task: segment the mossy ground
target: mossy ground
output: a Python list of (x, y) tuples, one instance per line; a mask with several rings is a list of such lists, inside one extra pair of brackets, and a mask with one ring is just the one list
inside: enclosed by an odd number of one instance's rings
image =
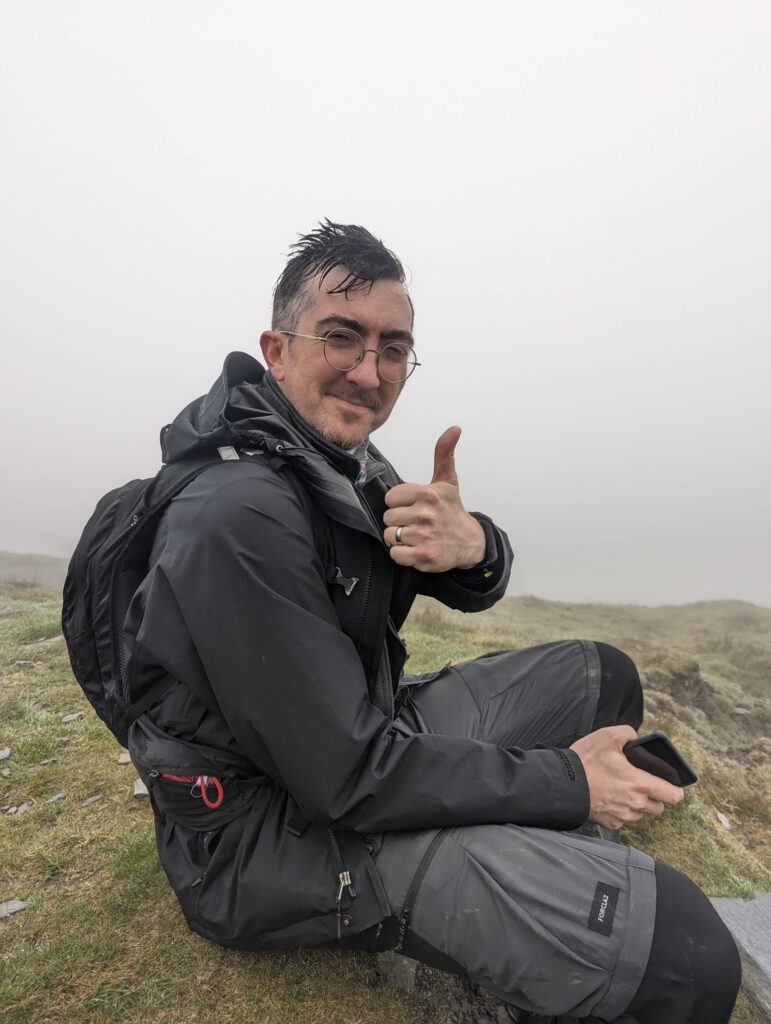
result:
[[(241, 955), (214, 946), (189, 933), (156, 859), (149, 805), (132, 797), (133, 769), (118, 764), (120, 749), (74, 685), (59, 628), (59, 596), (35, 585), (0, 585), (0, 747), (11, 747), (11, 757), (0, 764), (10, 774), (0, 779), (0, 806), (30, 804), (25, 814), (0, 814), (0, 900), (24, 899), (28, 909), (0, 923), (0, 1019), (9, 1024), (114, 1024), (137, 1021), (176, 1024), (194, 1019), (222, 1024), (355, 1024), (440, 1021), (431, 1008), (380, 987), (369, 957), (323, 951)], [(631, 830), (627, 839), (687, 872), (712, 895), (736, 895), (771, 887), (768, 859), (769, 811), (759, 783), (767, 775), (762, 736), (746, 744), (729, 709), (723, 729), (676, 701), (674, 680), (686, 658), (685, 684), (708, 683), (710, 699), (761, 709), (764, 691), (754, 676), (745, 692), (722, 661), (709, 677), (691, 664), (701, 652), (683, 639), (674, 654), (663, 655), (657, 634), (623, 616), (628, 645), (656, 677), (650, 725), (664, 727), (693, 760), (701, 783), (678, 810)], [(504, 601), (504, 611), (466, 619), (421, 605), (406, 629), (413, 672), (499, 648), (568, 635), (596, 635), (620, 642), (601, 622), (582, 621), (577, 606), (524, 606), (520, 615)], [(759, 1019), (743, 998), (733, 1017), (734, 1024), (755, 1024)], [(756, 638), (753, 656), (764, 671), (764, 641)], [(719, 825), (716, 809), (730, 817), (731, 832)], [(63, 725), (63, 716), (82, 711), (80, 719)], [(62, 791), (66, 798), (52, 805), (45, 802)], [(85, 808), (82, 802), (97, 794), (101, 799)]]

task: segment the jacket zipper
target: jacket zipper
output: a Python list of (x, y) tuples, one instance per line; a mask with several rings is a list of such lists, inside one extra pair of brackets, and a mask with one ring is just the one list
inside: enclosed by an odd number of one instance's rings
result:
[(337, 938), (342, 939), (342, 901), (346, 888), (351, 899), (355, 899), (357, 895), (353, 885), (350, 873), (346, 868), (342, 856), (338, 839), (333, 829), (328, 827), (327, 832), (330, 842), (339, 870), (337, 878), (338, 886), (336, 900)]
[(387, 640), (387, 636), (384, 636), (383, 643), (382, 662), (381, 660), (382, 672), (379, 665), (378, 673), (382, 690), (382, 699), (390, 721), (394, 720), (394, 699), (392, 673), (390, 658), (388, 651)]
[(360, 650), (363, 643), (367, 613), (367, 608), (371, 587), (373, 571), (373, 560), (370, 552), (368, 559), (368, 565), (362, 609), (357, 637), (357, 647)]
[(444, 827), (435, 835), (420, 862), (406, 896), (401, 916), (399, 922), (399, 936), (398, 941), (393, 951), (397, 953), (401, 952), (410, 923), (412, 912), (416, 903), (419, 890), (425, 875), (441, 843), (447, 836), (449, 829)]
[[(388, 651), (387, 628), (383, 640), (383, 647), (380, 657), (380, 662), (376, 670), (376, 679), (384, 711), (392, 722), (394, 717), (394, 697), (390, 658)], [(367, 604), (371, 587), (373, 568), (373, 559), (370, 553), (362, 613), (358, 635), (358, 645), (360, 649), (363, 642), (366, 619)], [(386, 546), (377, 520), (363, 492), (360, 497), (360, 503), (368, 518), (379, 535), (382, 544)], [(388, 623), (392, 622), (389, 614)], [(398, 632), (394, 630), (397, 636)]]

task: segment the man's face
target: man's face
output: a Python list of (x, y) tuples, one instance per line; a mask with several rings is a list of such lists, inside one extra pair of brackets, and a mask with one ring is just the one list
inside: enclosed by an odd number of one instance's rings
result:
[[(348, 371), (338, 371), (326, 363), (323, 343), (300, 337), (291, 337), (270, 331), (262, 335), (261, 345), (272, 375), (302, 417), (330, 441), (346, 449), (354, 447), (386, 421), (404, 384), (382, 381), (377, 372), (374, 353), (368, 351), (358, 366)], [(333, 288), (348, 275), (343, 267), (330, 271), (320, 289), (317, 277), (307, 283), (309, 301), (295, 328), (297, 334), (323, 336), (338, 327), (352, 328), (361, 335), (367, 349), (379, 349), (389, 342), (411, 343), (412, 311), (404, 286), (395, 281), (380, 281), (345, 294), (328, 294), (327, 289)]]

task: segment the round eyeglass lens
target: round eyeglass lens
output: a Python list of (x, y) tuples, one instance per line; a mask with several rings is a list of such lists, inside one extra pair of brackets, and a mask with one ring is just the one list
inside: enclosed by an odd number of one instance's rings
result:
[(380, 350), (378, 366), (380, 375), (385, 381), (396, 383), (406, 380), (414, 369), (416, 364), (416, 357), (411, 347), (403, 344), (393, 343), (385, 346)]
[[(324, 354), (328, 364), (339, 371), (346, 372), (355, 368), (362, 360), (366, 351), (363, 339), (357, 332), (346, 328), (337, 328), (324, 337)], [(407, 379), (417, 364), (416, 358), (411, 346), (400, 343), (389, 343), (376, 352), (377, 370), (382, 380), (391, 383), (398, 383)]]
[(343, 328), (339, 328), (325, 336), (324, 347), (324, 353), (328, 363), (334, 368), (343, 371), (348, 371), (354, 368), (361, 361), (364, 351), (364, 341), (355, 331)]

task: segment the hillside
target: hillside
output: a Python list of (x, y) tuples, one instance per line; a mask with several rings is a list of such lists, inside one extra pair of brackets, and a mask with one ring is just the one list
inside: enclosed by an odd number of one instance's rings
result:
[[(245, 955), (222, 950), (190, 934), (156, 860), (149, 805), (132, 797), (133, 770), (118, 761), (121, 750), (90, 709), (73, 681), (59, 629), (59, 594), (30, 583), (0, 583), (0, 747), (11, 750), (0, 766), (0, 901), (21, 900), (27, 908), (0, 922), (0, 1018), (10, 1024), (33, 1021), (120, 1024), (127, 1021), (173, 1024), (195, 1018), (231, 1024), (409, 1024), (445, 1024), (449, 1014), (435, 1002), (385, 989), (368, 957), (324, 951)], [(769, 734), (769, 611), (731, 602), (662, 609), (560, 604), (517, 597), (482, 615), (465, 617), (422, 601), (405, 628), (413, 672), (499, 648), (582, 634), (623, 645), (637, 657), (643, 672), (649, 707), (647, 726), (665, 728), (693, 763), (701, 779), (681, 807), (628, 831), (626, 840), (690, 873), (711, 895), (739, 896), (771, 888), (769, 772), (771, 749)], [(732, 1024), (760, 1024), (755, 1012), (743, 998)]]
[(63, 584), (69, 560), (41, 554), (20, 553), (0, 551), (0, 581), (28, 581), (60, 590)]

